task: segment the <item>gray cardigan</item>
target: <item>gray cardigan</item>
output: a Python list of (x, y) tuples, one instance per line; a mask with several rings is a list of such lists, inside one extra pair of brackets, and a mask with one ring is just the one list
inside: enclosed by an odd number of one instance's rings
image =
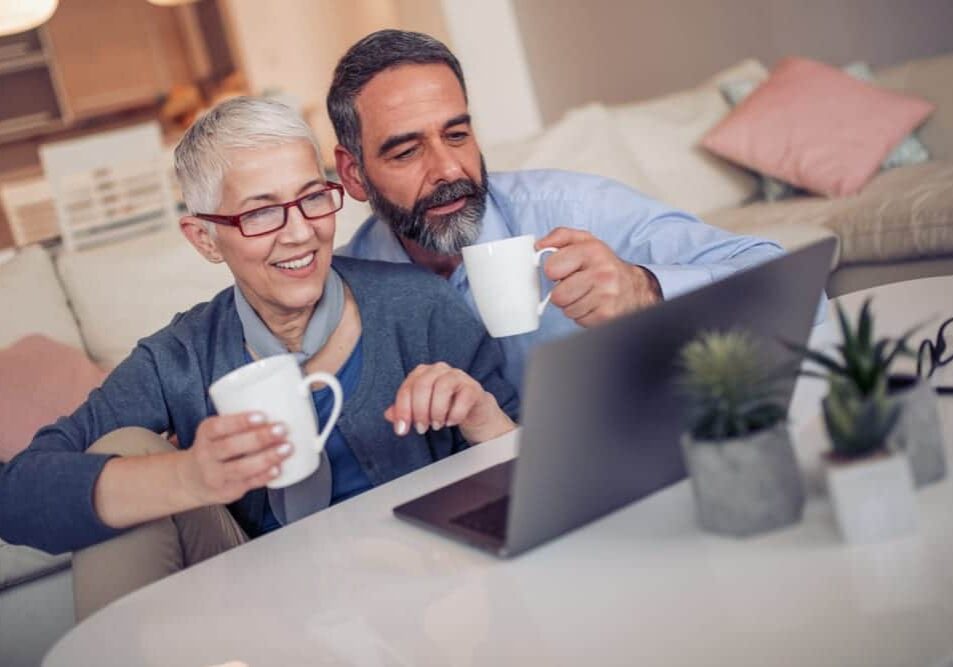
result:
[[(52, 553), (78, 549), (107, 539), (121, 532), (102, 524), (93, 508), (92, 489), (108, 457), (83, 452), (96, 440), (119, 427), (140, 426), (158, 433), (175, 432), (183, 449), (191, 446), (200, 421), (215, 412), (206, 392), (212, 382), (245, 363), (242, 329), (231, 287), (207, 302), (176, 316), (168, 326), (142, 341), (72, 415), (40, 430), (28, 447), (0, 470), (0, 538), (10, 543), (30, 545)], [(466, 444), (456, 427), (398, 438), (382, 415), (407, 373), (419, 364), (443, 361), (470, 374), (495, 396), (502, 409), (515, 420), (518, 409), (518, 393), (501, 375), (502, 357), (497, 341), (490, 338), (446, 282), (417, 267), (335, 257), (332, 264), (355, 295), (362, 322), (363, 365), (359, 387), (344, 404), (338, 426), (370, 481), (376, 486), (460, 450)], [(228, 507), (239, 523), (248, 533), (254, 536), (265, 508), (265, 491), (258, 488)]]

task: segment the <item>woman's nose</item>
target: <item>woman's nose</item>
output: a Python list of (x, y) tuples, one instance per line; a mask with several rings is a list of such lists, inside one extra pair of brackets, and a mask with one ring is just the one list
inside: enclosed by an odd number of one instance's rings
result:
[(289, 243), (301, 242), (309, 239), (314, 233), (311, 222), (305, 217), (297, 206), (292, 206), (286, 211), (287, 218), (286, 223), (279, 232), (282, 241)]

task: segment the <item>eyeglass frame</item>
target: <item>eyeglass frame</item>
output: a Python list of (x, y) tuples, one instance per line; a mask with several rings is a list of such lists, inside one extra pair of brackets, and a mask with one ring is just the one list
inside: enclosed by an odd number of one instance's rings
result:
[[(321, 189), (309, 192), (294, 200), (283, 203), (274, 203), (247, 210), (235, 215), (211, 214), (205, 214), (195, 213), (194, 217), (214, 223), (237, 227), (244, 238), (252, 238), (266, 235), (278, 231), (287, 225), (289, 208), (296, 207), (304, 218), (308, 220), (315, 220), (335, 214), (343, 208), (344, 198), (344, 189), (341, 184), (328, 180)], [(266, 209), (283, 207), (283, 221), (281, 225), (265, 232), (254, 234), (246, 234), (241, 225), (241, 218), (250, 214)], [(326, 191), (337, 191), (340, 196), (340, 206), (330, 212), (317, 216), (310, 216), (305, 212), (301, 202), (307, 198)]]

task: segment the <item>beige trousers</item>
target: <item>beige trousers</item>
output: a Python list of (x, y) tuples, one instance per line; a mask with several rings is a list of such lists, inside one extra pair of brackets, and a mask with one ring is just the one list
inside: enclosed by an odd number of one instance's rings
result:
[[(247, 537), (224, 506), (208, 506), (146, 523), (133, 528), (110, 540), (73, 553), (73, 583), (76, 620), (81, 621), (110, 602), (159, 579), (248, 541)], [(175, 451), (175, 447), (161, 436), (142, 428), (131, 427), (117, 430), (103, 437), (89, 448), (89, 452), (114, 454), (122, 456), (140, 456)]]

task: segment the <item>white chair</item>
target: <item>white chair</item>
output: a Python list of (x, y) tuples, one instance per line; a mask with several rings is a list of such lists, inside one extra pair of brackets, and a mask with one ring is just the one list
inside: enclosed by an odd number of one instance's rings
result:
[(42, 145), (39, 151), (45, 176), (53, 195), (60, 233), (66, 250), (71, 251), (125, 237), (171, 224), (175, 221), (175, 206), (168, 179), (168, 153), (163, 149), (161, 133), (158, 122), (144, 124), (70, 140)]

